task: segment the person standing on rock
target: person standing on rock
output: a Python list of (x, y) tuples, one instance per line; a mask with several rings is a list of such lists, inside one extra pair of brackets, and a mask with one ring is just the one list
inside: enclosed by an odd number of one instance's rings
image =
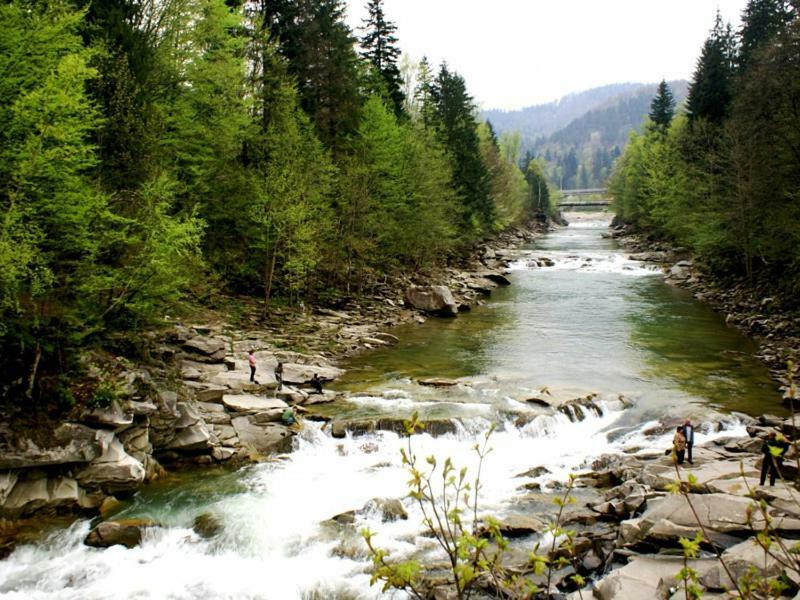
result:
[(248, 359), (250, 370), (250, 382), (255, 384), (255, 379), (254, 379), (256, 371), (256, 361), (253, 350), (250, 349)]
[(316, 394), (323, 394), (322, 384), (323, 386), (323, 381), (316, 372), (310, 382), (311, 386), (314, 390)]
[(683, 431), (686, 442), (686, 448), (687, 460), (689, 464), (693, 464), (693, 457), (694, 433), (694, 428), (692, 424), (690, 419), (686, 419), (683, 427), (684, 431)]
[(282, 388), (283, 370), (283, 362), (279, 361), (276, 366), (274, 372), (275, 379), (277, 383), (277, 389), (279, 392)]
[(779, 476), (779, 470), (783, 463), (783, 457), (789, 445), (783, 440), (779, 440), (775, 431), (770, 431), (766, 440), (762, 443), (761, 451), (763, 458), (760, 477), (760, 486), (765, 485), (767, 474), (769, 474), (770, 486), (774, 486), (776, 478)]
[(683, 464), (685, 455), (686, 445), (686, 438), (684, 434), (683, 426), (678, 426), (675, 434), (673, 438), (673, 450), (677, 464)]

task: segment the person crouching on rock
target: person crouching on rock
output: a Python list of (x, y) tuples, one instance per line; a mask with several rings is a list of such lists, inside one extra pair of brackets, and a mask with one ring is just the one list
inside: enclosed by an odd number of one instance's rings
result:
[(761, 449), (763, 456), (760, 478), (760, 486), (765, 485), (767, 474), (769, 474), (770, 486), (774, 486), (776, 478), (779, 476), (779, 469), (783, 464), (783, 458), (785, 453), (788, 448), (788, 444), (782, 439), (778, 439), (775, 431), (770, 431), (767, 438), (763, 443)]
[(253, 383), (255, 382), (256, 365), (256, 361), (253, 350), (250, 350), (248, 359), (250, 370), (250, 382)]
[(687, 460), (689, 464), (693, 464), (693, 456), (694, 434), (694, 428), (692, 424), (690, 419), (686, 419), (683, 427), (684, 431), (683, 431), (686, 442)]
[(316, 372), (310, 382), (311, 387), (313, 388), (316, 394), (323, 394), (323, 381)]
[(675, 434), (673, 438), (673, 448), (675, 459), (678, 464), (684, 464), (684, 459), (686, 447), (686, 439), (683, 426), (678, 426)]

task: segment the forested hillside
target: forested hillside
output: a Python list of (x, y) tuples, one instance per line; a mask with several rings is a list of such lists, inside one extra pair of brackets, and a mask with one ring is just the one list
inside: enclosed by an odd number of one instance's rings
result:
[[(620, 156), (631, 132), (640, 129), (648, 113), (650, 102), (656, 89), (656, 84), (616, 84), (565, 97), (558, 102), (509, 113), (490, 111), (485, 113), (497, 130), (516, 138), (518, 133), (524, 165), (534, 158), (543, 161), (549, 181), (558, 188), (569, 189), (605, 186), (615, 160)], [(685, 99), (689, 83), (682, 81), (669, 82), (676, 100), (679, 104)]]
[(752, 282), (762, 281), (796, 304), (800, 269), (800, 64), (800, 22), (795, 4), (781, 0), (749, 0), (743, 15), (741, 28), (736, 32), (719, 17), (702, 49), (691, 83), (685, 110), (673, 117), (673, 105), (662, 91), (653, 101), (652, 121), (642, 133), (633, 136), (610, 181), (619, 216), (633, 226), (691, 249), (710, 272), (722, 276), (744, 276)]
[(261, 298), (261, 314), (269, 314), (271, 302), (324, 301), (367, 291), (372, 283), (395, 272), (430, 268), (477, 240), (546, 210), (536, 165), (521, 173), (514, 148), (501, 148), (492, 130), (475, 120), (475, 106), (463, 78), (443, 64), (436, 71), (423, 61), (415, 89), (404, 95), (397, 63), (400, 50), (381, 0), (369, 0), (369, 17), (358, 33), (346, 27), (341, 0), (256, 1), (184, 0), (144, 3), (121, 0), (17, 0), (0, 6), (0, 283), (0, 360), (2, 397), (34, 399), (68, 395), (69, 374), (78, 372), (79, 349), (145, 330), (185, 302), (211, 301), (218, 292)]

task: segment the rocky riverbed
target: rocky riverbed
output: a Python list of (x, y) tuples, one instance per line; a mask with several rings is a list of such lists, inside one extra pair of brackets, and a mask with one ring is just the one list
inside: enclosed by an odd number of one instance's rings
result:
[[(72, 410), (65, 418), (39, 420), (18, 412), (0, 423), (0, 544), (8, 554), (21, 531), (35, 531), (37, 520), (46, 525), (46, 518), (101, 514), (110, 506), (171, 471), (197, 465), (234, 465), (263, 460), (290, 451), (298, 426), (286, 425), (281, 418), (287, 409), (314, 419), (312, 405), (331, 402), (338, 396), (333, 392), (313, 393), (308, 384), (315, 374), (330, 383), (343, 373), (334, 363), (347, 355), (395, 343), (396, 339), (388, 330), (397, 324), (443, 316), (452, 317), (483, 301), (498, 286), (510, 284), (504, 274), (507, 250), (532, 239), (538, 232), (512, 228), (478, 249), (457, 268), (399, 278), (374, 290), (374, 294), (334, 309), (318, 308), (289, 311), (278, 310), (264, 326), (242, 329), (225, 322), (219, 315), (204, 324), (176, 324), (164, 332), (145, 336), (142, 343), (151, 360), (134, 362), (118, 357), (106, 357), (89, 365), (87, 380), (95, 387), (110, 390), (104, 399)], [(356, 428), (376, 428), (374, 423), (335, 424), (335, 434)], [(255, 382), (249, 380), (248, 353), (253, 350), (257, 366)], [(284, 363), (283, 384), (280, 391), (273, 371), (279, 361)], [(398, 424), (377, 423), (377, 427), (398, 427)]]

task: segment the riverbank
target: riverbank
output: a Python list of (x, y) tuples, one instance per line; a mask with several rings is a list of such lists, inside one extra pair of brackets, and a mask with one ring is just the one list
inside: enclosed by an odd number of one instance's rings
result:
[(796, 305), (796, 299), (781, 298), (767, 282), (751, 282), (744, 279), (724, 280), (714, 276), (695, 262), (687, 251), (663, 241), (653, 240), (641, 233), (631, 231), (625, 226), (612, 227), (610, 235), (632, 254), (630, 258), (659, 265), (667, 283), (690, 291), (697, 300), (707, 304), (724, 316), (726, 323), (738, 329), (756, 341), (758, 345), (757, 357), (766, 364), (772, 377), (781, 385), (785, 404), (789, 407), (791, 393), (788, 372), (791, 363), (794, 378), (800, 377), (800, 311), (790, 305)]
[[(478, 248), (455, 267), (398, 277), (372, 290), (369, 295), (332, 307), (275, 308), (266, 322), (250, 320), (247, 313), (257, 314), (258, 307), (239, 304), (234, 312), (204, 311), (202, 323), (176, 323), (164, 331), (148, 333), (132, 342), (147, 359), (136, 361), (101, 352), (87, 357), (87, 387), (103, 391), (60, 417), (17, 410), (0, 423), (0, 544), (7, 554), (20, 531), (35, 528), (34, 520), (57, 516), (109, 514), (118, 501), (179, 468), (214, 465), (232, 466), (261, 461), (291, 450), (298, 427), (287, 425), (283, 418), (288, 408), (313, 420), (313, 405), (334, 401), (336, 393), (314, 394), (308, 385), (315, 373), (330, 383), (342, 375), (335, 363), (345, 357), (397, 342), (389, 331), (394, 326), (445, 314), (452, 317), (482, 302), (495, 288), (509, 283), (504, 274), (507, 251), (536, 237), (542, 230), (510, 229)], [(255, 382), (249, 379), (248, 353), (252, 350), (256, 361)], [(283, 384), (279, 391), (274, 371), (278, 362), (284, 363)]]

